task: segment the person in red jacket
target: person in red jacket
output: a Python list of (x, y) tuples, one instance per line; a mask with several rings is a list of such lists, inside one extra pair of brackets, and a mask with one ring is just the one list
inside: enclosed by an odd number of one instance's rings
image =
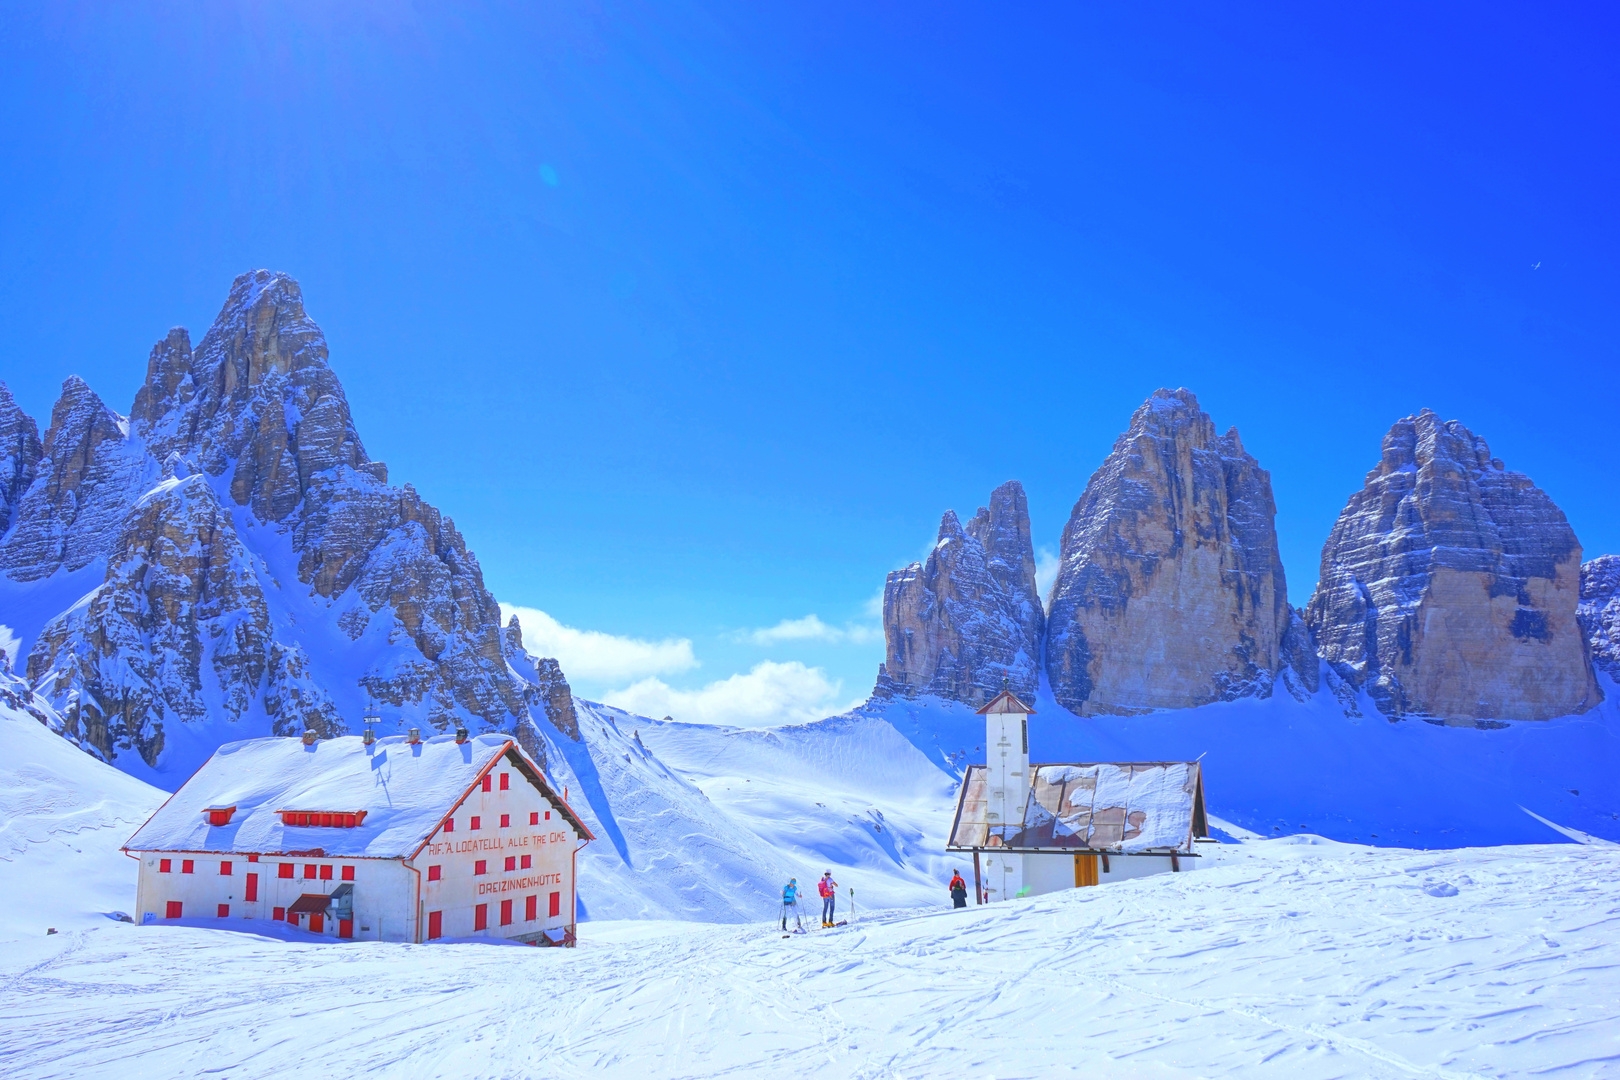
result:
[(948, 885), (954, 908), (964, 908), (966, 904), (967, 887), (965, 881), (961, 876), (959, 871), (953, 870), (953, 876)]
[(832, 877), (829, 869), (818, 884), (818, 891), (823, 900), (823, 910), (822, 923), (823, 927), (832, 927), (836, 900), (836, 892), (837, 884)]

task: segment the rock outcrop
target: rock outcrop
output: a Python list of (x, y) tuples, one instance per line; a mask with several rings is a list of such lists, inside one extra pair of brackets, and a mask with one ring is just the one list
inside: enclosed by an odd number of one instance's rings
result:
[(1576, 611), (1580, 588), (1580, 545), (1561, 511), (1527, 476), (1508, 470), (1469, 429), (1426, 410), (1396, 422), (1384, 439), (1382, 460), (1342, 511), (1323, 550), (1319, 582), (1306, 614), (1322, 656), (1351, 684), (1367, 691), (1387, 718), (1417, 717), (1456, 724), (1549, 718), (1589, 710), (1600, 699)]
[(945, 512), (934, 549), (925, 561), (888, 574), (884, 595), (885, 662), (880, 670), (876, 694), (883, 696), (931, 695), (978, 706), (1008, 685), (1019, 695), (1033, 695), (1037, 686), (1044, 617), (1035, 582), (1035, 565), (1025, 493), (1017, 481), (995, 488), (988, 503), (963, 527), (953, 510)]
[(1587, 638), (1593, 664), (1620, 683), (1620, 556), (1604, 555), (1581, 566), (1578, 618), (1581, 627)]
[(1184, 708), (1250, 694), (1269, 695), (1282, 662), (1283, 637), (1290, 623), (1285, 580), (1274, 527), (1275, 510), (1268, 473), (1244, 450), (1235, 427), (1222, 436), (1188, 390), (1158, 390), (1139, 408), (1076, 504), (1063, 534), (1059, 573), (1049, 598), (1045, 665), (1053, 694), (1067, 709), (1082, 714), (1126, 714), (1161, 708)]
[(18, 407), (4, 382), (0, 382), (0, 538), (8, 531), (17, 505), (33, 483), (43, 451), (36, 422)]
[(174, 328), (154, 348), (128, 421), (112, 412), (78, 378), (68, 380), (38, 454), (31, 451), (30, 425), (5, 395), (0, 400), (0, 449), (22, 448), (0, 460), (0, 499), (21, 488), (0, 546), (0, 572), (23, 582), (106, 561), (101, 588), (45, 626), (28, 656), (29, 677), (80, 742), (111, 760), (131, 750), (153, 765), (182, 731), (193, 747), (259, 734), (339, 731), (370, 702), (380, 706), (386, 725), (514, 731), (540, 718), (565, 735), (578, 735), (569, 687), (556, 662), (527, 656), (516, 628), (506, 633), (477, 561), (453, 524), (409, 487), (390, 488), (386, 466), (367, 457), (328, 357), (324, 336), (305, 311), (298, 284), (284, 275), (259, 270), (237, 278), (217, 319), (194, 350), (186, 330)]

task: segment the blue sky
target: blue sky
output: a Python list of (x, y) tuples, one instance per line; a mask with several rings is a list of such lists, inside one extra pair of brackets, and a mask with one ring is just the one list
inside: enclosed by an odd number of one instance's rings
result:
[(969, 514), (998, 482), (1018, 477), (1029, 491), (1037, 547), (1055, 549), (1069, 510), (1136, 405), (1156, 387), (1184, 385), (1271, 470), (1292, 600), (1308, 598), (1324, 537), (1392, 421), (1426, 406), (1466, 423), (1563, 506), (1589, 554), (1620, 550), (1614, 410), (1620, 374), (1620, 74), (1616, 15), (1598, 5), (700, 4), (8, 4), (0, 13), (0, 323), (8, 338), (0, 375), (41, 421), (70, 372), (127, 411), (151, 345), (172, 324), (205, 329), (235, 273), (263, 265), (295, 275), (328, 339), (368, 451), (458, 522), (498, 598), (557, 619), (550, 637), (592, 695), (652, 679), (624, 701), (720, 718), (816, 709), (863, 695), (882, 656), (871, 607), (886, 572), (922, 555), (945, 507)]

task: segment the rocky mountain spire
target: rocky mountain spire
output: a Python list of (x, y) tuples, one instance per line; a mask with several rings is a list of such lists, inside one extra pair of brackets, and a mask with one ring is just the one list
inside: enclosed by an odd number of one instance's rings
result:
[(1578, 620), (1587, 637), (1594, 665), (1620, 683), (1620, 556), (1605, 555), (1584, 564), (1581, 569), (1581, 583)]
[(1063, 535), (1060, 568), (1048, 605), (1046, 668), (1054, 696), (1076, 713), (1129, 713), (1158, 708), (1184, 708), (1247, 694), (1269, 694), (1283, 660), (1282, 643), (1291, 618), (1274, 526), (1275, 509), (1268, 474), (1244, 449), (1235, 428), (1220, 436), (1190, 391), (1159, 389), (1139, 408), (1075, 506)]
[(0, 381), (0, 538), (8, 531), (17, 505), (34, 481), (43, 449), (35, 421), (18, 407), (5, 383)]
[(1319, 583), (1305, 614), (1323, 656), (1352, 685), (1365, 688), (1389, 718), (1415, 716), (1455, 723), (1544, 719), (1587, 710), (1600, 700), (1576, 612), (1580, 588), (1580, 545), (1561, 511), (1527, 476), (1507, 470), (1483, 441), (1456, 421), (1443, 422), (1430, 409), (1397, 421), (1383, 440), (1382, 459), (1342, 511), (1323, 549)]
[(963, 528), (953, 510), (944, 514), (935, 546), (926, 561), (889, 574), (884, 592), (885, 663), (880, 670), (877, 694), (911, 697), (926, 693), (977, 706), (1001, 690), (1005, 679), (1018, 694), (1032, 695), (1036, 689), (1044, 616), (1036, 588), (1027, 501), (1020, 483), (1013, 480), (993, 490), (989, 502)]

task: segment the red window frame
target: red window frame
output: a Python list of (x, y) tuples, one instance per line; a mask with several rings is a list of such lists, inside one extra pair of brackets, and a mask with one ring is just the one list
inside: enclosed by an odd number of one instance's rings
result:
[(485, 875), (487, 872), (487, 860), (475, 860), (474, 876)]
[(159, 873), (168, 873), (172, 872), (172, 860), (165, 858), (159, 860)]
[(471, 816), (469, 824), (469, 829), (472, 831), (477, 831), (481, 829), (481, 816)]
[(538, 825), (540, 819), (539, 812), (531, 812), (529, 824), (531, 825)]
[(446, 818), (443, 827), (443, 831), (447, 833), (454, 831), (454, 820), (452, 816), (451, 818)]
[(305, 880), (316, 880), (318, 868), (316, 864), (305, 864), (303, 876)]
[(435, 864), (428, 867), (428, 881), (434, 881), (441, 880), (442, 874), (442, 865)]
[(532, 856), (527, 854), (521, 856), (520, 865), (522, 869), (528, 869), (532, 868)]
[(232, 862), (227, 860), (222, 860), (220, 863), (219, 875), (224, 876), (232, 876)]
[(322, 864), (320, 867), (319, 876), (320, 880), (328, 881), (333, 879), (333, 866), (329, 864)]
[(282, 879), (292, 879), (294, 876), (294, 864), (282, 863), (278, 865), (278, 877)]
[(500, 912), (500, 925), (504, 926), (511, 925), (513, 921), (513, 900), (507, 899), (501, 901)]
[(177, 919), (182, 917), (183, 906), (181, 901), (176, 901), (172, 900), (167, 902), (165, 918), (170, 919)]
[(481, 790), (484, 792), (490, 792), (492, 789), (492, 776), (486, 773), (482, 778), (481, 785)]
[(536, 920), (538, 916), (538, 895), (530, 894), (525, 899), (525, 921), (531, 922)]
[(549, 916), (555, 917), (560, 915), (560, 892), (551, 892), (549, 900)]
[(507, 856), (505, 860), (504, 871), (509, 872), (516, 870), (516, 856)]
[(427, 935), (428, 939), (435, 939), (442, 936), (442, 911), (430, 911), (428, 914), (428, 931)]
[(547, 810), (544, 814), (544, 819), (548, 821), (551, 819), (551, 811)]
[(488, 903), (475, 905), (475, 931), (487, 930), (488, 926)]
[(341, 880), (346, 881), (355, 881), (355, 866), (345, 866), (341, 868)]
[(258, 885), (258, 873), (249, 873), (245, 875), (245, 890), (244, 897), (245, 901), (252, 902), (257, 901)]
[(190, 874), (194, 873), (194, 860), (188, 859), (182, 861), (181, 874)]
[(259, 862), (259, 854), (249, 854), (247, 857), (247, 861), (251, 863), (255, 863)]
[(502, 814), (500, 817), (500, 828), (510, 828), (510, 814)]
[(285, 919), (286, 911), (284, 907), (273, 907), (273, 921), (284, 921)]
[(504, 772), (500, 774), (499, 785), (499, 789), (504, 791), (509, 789), (509, 774)]
[(217, 905), (217, 918), (223, 919), (228, 918), (230, 909), (229, 904), (222, 903)]

